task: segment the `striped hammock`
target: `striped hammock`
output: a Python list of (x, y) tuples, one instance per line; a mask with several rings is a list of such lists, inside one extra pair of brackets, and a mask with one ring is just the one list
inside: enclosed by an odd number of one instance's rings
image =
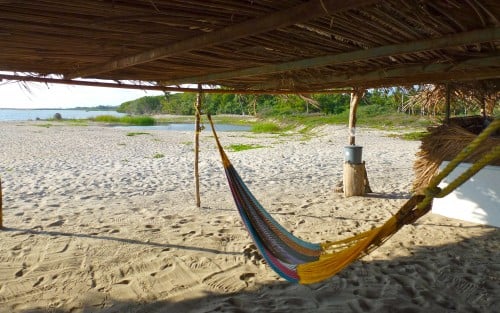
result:
[[(375, 249), (388, 239), (406, 224), (410, 224), (431, 210), (433, 197), (442, 197), (452, 190), (440, 190), (436, 186), (445, 175), (436, 179), (426, 191), (426, 195), (414, 195), (400, 208), (398, 212), (381, 226), (340, 241), (319, 243), (309, 243), (298, 238), (281, 226), (262, 206), (252, 194), (239, 175), (229, 160), (219, 140), (210, 116), (208, 116), (223, 164), (230, 189), (240, 215), (256, 246), (261, 254), (272, 269), (287, 281), (304, 284), (315, 283), (333, 276), (351, 263)], [(488, 163), (487, 162), (477, 163), (477, 171)], [(500, 156), (500, 150), (497, 149), (495, 156)], [(451, 166), (442, 172), (453, 170)]]

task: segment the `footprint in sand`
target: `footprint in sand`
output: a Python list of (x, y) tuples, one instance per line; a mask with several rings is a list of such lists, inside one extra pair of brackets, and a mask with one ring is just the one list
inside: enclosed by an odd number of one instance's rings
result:
[(193, 237), (196, 233), (197, 232), (193, 230), (187, 233), (182, 234), (181, 236), (183, 237), (183, 241), (185, 241), (189, 239), (189, 237)]
[(145, 227), (147, 231), (154, 232), (159, 232), (160, 230), (160, 228), (154, 228), (154, 226), (149, 224), (148, 224), (143, 227)]
[(27, 268), (27, 267), (26, 263), (22, 263), (22, 268), (15, 273), (15, 277), (18, 278), (22, 277), (24, 275)]
[(22, 277), (24, 274), (24, 269), (21, 269), (15, 273), (15, 277), (18, 278)]
[(45, 277), (39, 277), (41, 278), (37, 278), (39, 279), (34, 283), (32, 287), (33, 287), (33, 288), (38, 286), (43, 282), (44, 278)]
[(58, 221), (48, 224), (47, 227), (57, 227), (62, 226), (65, 222), (65, 220), (58, 220)]
[(245, 260), (249, 260), (252, 264), (257, 265), (265, 262), (262, 256), (259, 252), (254, 243), (246, 245), (243, 249), (243, 254), (245, 258)]
[(17, 251), (22, 249), (22, 245), (20, 244), (18, 244), (11, 248), (12, 251)]
[(254, 279), (256, 275), (255, 273), (242, 273), (239, 278), (247, 284), (247, 286), (254, 281)]

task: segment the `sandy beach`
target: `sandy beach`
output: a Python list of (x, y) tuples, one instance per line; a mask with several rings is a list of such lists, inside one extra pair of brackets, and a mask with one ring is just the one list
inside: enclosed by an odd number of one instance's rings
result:
[[(193, 168), (194, 153), (192, 132), (154, 131), (128, 136), (129, 130), (96, 125), (78, 126), (54, 122), (1, 122), (0, 127), (0, 172), (3, 187), (4, 229), (0, 231), (0, 313), (63, 312), (405, 312), (500, 312), (500, 229), (451, 219), (431, 213), (399, 232), (380, 248), (326, 281), (311, 285), (291, 284), (278, 277), (255, 252), (232, 199), (213, 138), (208, 128), (202, 132), (200, 157), (201, 209), (195, 206)], [(356, 142), (362, 146), (373, 195), (346, 198), (333, 190), (342, 177), (343, 148), (347, 141), (347, 127), (326, 126), (317, 129), (310, 139), (296, 133), (284, 135), (220, 132), (221, 142), (227, 147), (232, 144), (259, 144), (261, 148), (227, 153), (233, 164), (261, 204), (287, 229), (303, 239), (313, 242), (342, 239), (381, 224), (409, 198), (414, 175), (412, 168), (420, 142), (389, 137), (389, 132), (358, 128)]]

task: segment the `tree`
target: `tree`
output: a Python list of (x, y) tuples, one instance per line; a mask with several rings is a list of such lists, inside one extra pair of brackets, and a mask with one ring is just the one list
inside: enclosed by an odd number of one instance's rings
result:
[(317, 101), (322, 113), (329, 114), (339, 114), (349, 109), (350, 95), (344, 94), (317, 94), (312, 97)]
[(117, 111), (122, 113), (143, 115), (144, 114), (152, 114), (161, 113), (162, 109), (162, 100), (165, 96), (147, 96), (130, 101), (123, 103), (118, 107)]

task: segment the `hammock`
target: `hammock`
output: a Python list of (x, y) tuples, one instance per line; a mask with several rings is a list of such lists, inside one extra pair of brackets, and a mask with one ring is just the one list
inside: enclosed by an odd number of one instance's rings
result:
[(316, 283), (334, 275), (354, 261), (374, 250), (406, 224), (410, 224), (431, 210), (432, 204), (432, 199), (436, 197), (443, 197), (451, 192), (496, 158), (500, 158), (500, 146), (494, 147), (464, 173), (442, 190), (437, 186), (455, 167), (478, 147), (491, 133), (500, 128), (500, 119), (493, 122), (440, 173), (433, 180), (423, 194), (414, 195), (400, 208), (398, 212), (381, 226), (340, 241), (320, 243), (309, 243), (295, 236), (279, 224), (260, 204), (247, 187), (229, 160), (219, 140), (210, 116), (208, 116), (233, 197), (240, 215), (258, 250), (272, 269), (287, 281), (305, 284)]

